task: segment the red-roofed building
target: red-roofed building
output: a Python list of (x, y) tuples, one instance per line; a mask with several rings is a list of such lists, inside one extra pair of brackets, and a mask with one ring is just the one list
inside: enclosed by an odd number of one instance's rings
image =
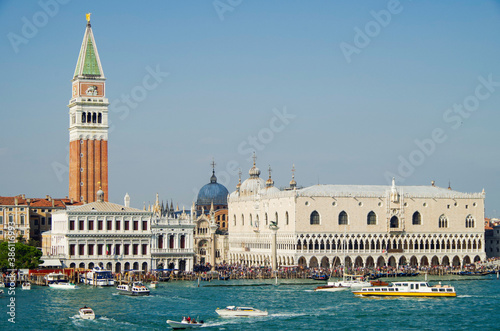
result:
[[(56, 199), (52, 198), (48, 195), (44, 198), (26, 198), (24, 194), (11, 197), (0, 197), (0, 240), (14, 240), (21, 234), (25, 240), (33, 239), (41, 242), (41, 233), (51, 229), (52, 213), (59, 210), (64, 210), (69, 205), (81, 205), (81, 202), (75, 202), (71, 199), (66, 198), (62, 199)], [(9, 232), (9, 225), (12, 227)]]

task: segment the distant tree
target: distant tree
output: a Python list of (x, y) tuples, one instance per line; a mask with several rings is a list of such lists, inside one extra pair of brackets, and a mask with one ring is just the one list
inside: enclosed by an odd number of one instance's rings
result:
[[(21, 242), (17, 242), (9, 247), (9, 243), (5, 241), (0, 243), (0, 269), (34, 269), (44, 262), (40, 260), (42, 253), (39, 249), (25, 244)], [(12, 258), (12, 253), (14, 253), (14, 260), (9, 260), (9, 258)], [(9, 252), (11, 252), (11, 256), (9, 256)]]
[(34, 247), (40, 247), (40, 242), (31, 238), (30, 238), (27, 243), (27, 245)]

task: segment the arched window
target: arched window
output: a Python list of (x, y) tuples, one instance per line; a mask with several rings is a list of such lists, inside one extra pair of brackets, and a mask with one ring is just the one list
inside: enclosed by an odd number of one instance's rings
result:
[(87, 123), (91, 123), (92, 121), (92, 115), (89, 111), (87, 114)]
[(276, 211), (275, 216), (275, 222), (277, 226), (278, 224), (278, 214)]
[(310, 224), (313, 225), (319, 225), (320, 223), (320, 216), (318, 212), (317, 211), (313, 211), (310, 215)]
[(475, 226), (475, 222), (473, 216), (469, 214), (466, 218), (466, 220), (465, 224), (466, 228), (474, 228)]
[(102, 123), (102, 113), (99, 113), (98, 116), (98, 123)]
[(244, 216), (242, 213), (241, 218), (242, 226), (244, 226)]
[(390, 228), (398, 228), (399, 226), (399, 220), (397, 216), (393, 216), (390, 220)]
[(289, 223), (289, 216), (288, 212), (286, 212), (285, 217), (286, 225), (290, 224)]
[(97, 121), (96, 113), (93, 113), (92, 119), (92, 123), (96, 123)]
[(348, 216), (346, 212), (344, 211), (342, 211), (339, 215), (338, 221), (339, 225), (347, 225), (348, 223)]
[(86, 114), (84, 111), (82, 114), (82, 123), (86, 123)]
[(252, 214), (249, 215), (250, 226), (253, 226), (253, 221)]
[(377, 219), (376, 214), (372, 211), (370, 211), (367, 216), (367, 225), (376, 225), (377, 221)]
[(267, 227), (268, 223), (268, 215), (269, 214), (265, 213), (265, 224)]
[(421, 215), (417, 210), (413, 215), (412, 220), (412, 224), (415, 225), (421, 225)]
[(439, 228), (447, 228), (448, 226), (448, 222), (447, 218), (443, 213), (439, 218)]
[(234, 226), (236, 226), (237, 219), (236, 221), (236, 216), (234, 213), (233, 217), (234, 221)]

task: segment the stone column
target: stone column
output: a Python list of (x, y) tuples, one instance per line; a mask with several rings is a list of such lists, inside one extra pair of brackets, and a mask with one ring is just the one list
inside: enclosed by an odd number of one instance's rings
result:
[(268, 227), (270, 228), (272, 232), (271, 239), (271, 248), (272, 264), (272, 268), (274, 272), (278, 269), (277, 260), (277, 231), (279, 228), (274, 221), (270, 223), (272, 224)]
[(212, 222), (209, 226), (210, 231), (211, 243), (210, 263), (212, 268), (212, 270), (214, 270), (216, 262), (216, 233), (215, 233), (218, 227), (217, 224), (213, 223)]

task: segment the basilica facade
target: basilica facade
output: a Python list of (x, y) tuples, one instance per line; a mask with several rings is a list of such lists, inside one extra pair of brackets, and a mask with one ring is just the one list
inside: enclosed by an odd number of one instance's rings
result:
[(448, 265), (458, 266), (485, 259), (483, 219), (485, 193), (464, 193), (438, 187), (433, 183), (428, 186), (398, 186), (393, 179), (392, 185), (316, 185), (299, 189), (293, 177), (288, 188), (280, 190), (275, 187), (270, 174), (267, 182), (260, 178), (260, 171), (254, 164), (249, 173), (249, 177), (230, 194), (228, 202), (229, 214), (229, 248), (228, 257), (230, 262), (252, 265), (270, 265), (273, 250), (272, 243), (273, 228), (276, 232), (276, 257), (278, 266), (329, 267), (339, 265), (362, 267), (411, 265), (415, 266)]

